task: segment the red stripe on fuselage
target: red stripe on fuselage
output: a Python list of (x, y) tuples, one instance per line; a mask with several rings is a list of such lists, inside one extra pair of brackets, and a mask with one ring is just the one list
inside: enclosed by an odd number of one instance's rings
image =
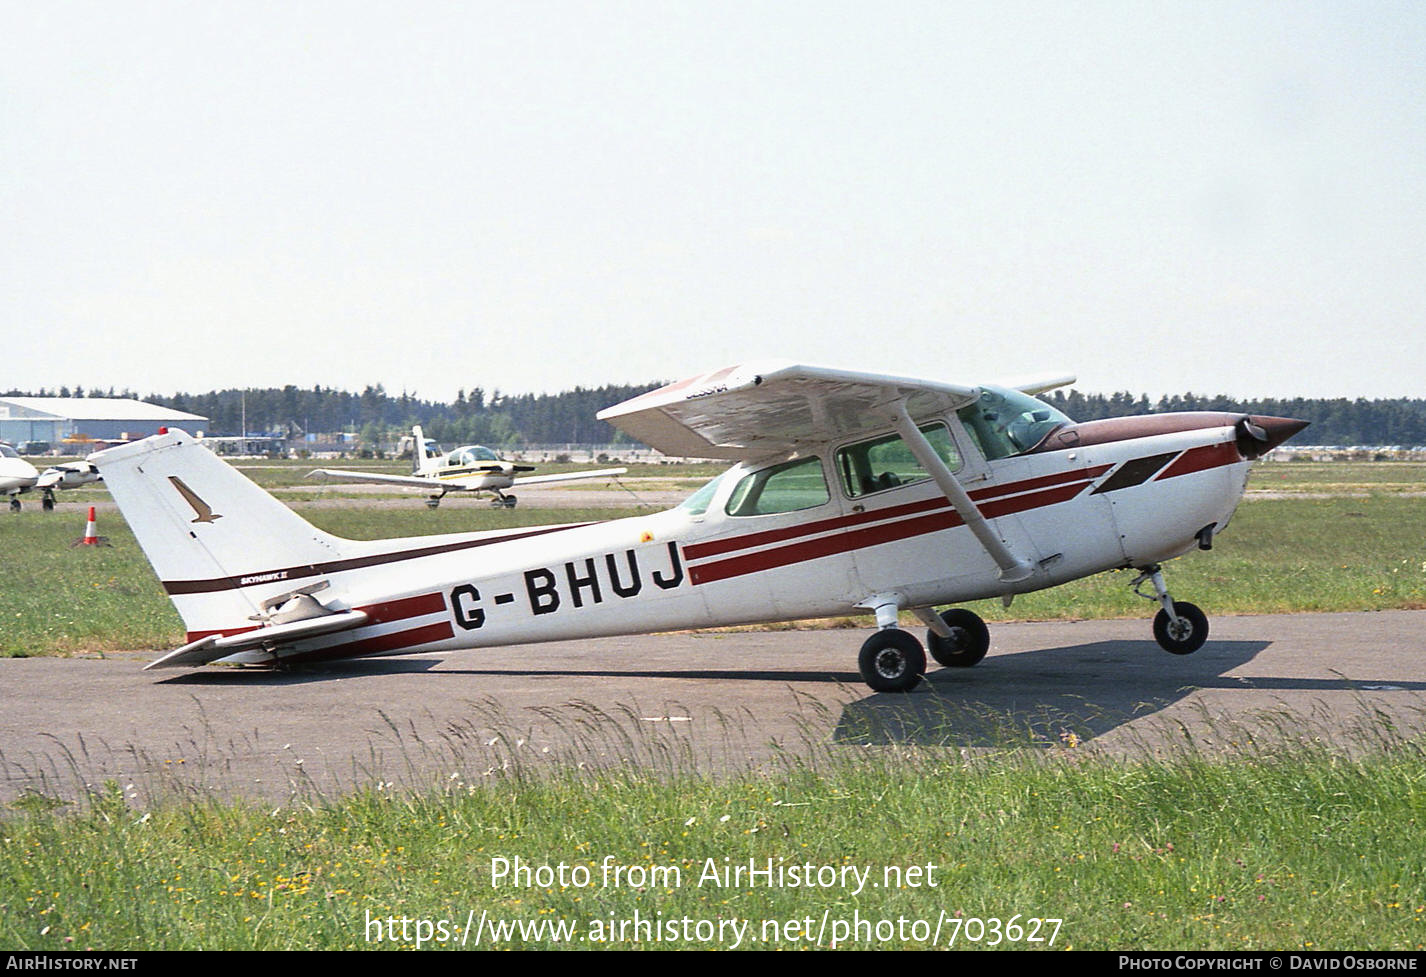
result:
[[(741, 535), (689, 545), (683, 548), (684, 557), (691, 561), (770, 544), (917, 514), (944, 510), (950, 507), (949, 500), (940, 495), (926, 500), (809, 522), (779, 529)], [(1087, 481), (1106, 473), (1112, 465), (1101, 466), (1048, 475), (976, 490), (969, 495), (976, 502), (1016, 495), (1067, 482), (1076, 483), (1068, 498), (1079, 491)], [(982, 511), (989, 516), (1002, 513), (990, 511), (1004, 505), (1003, 501), (982, 506)]]
[(453, 629), (448, 621), (433, 624), (288, 656), (281, 657), (284, 662), (310, 662), (382, 654), (453, 638)]
[[(689, 568), (690, 580), (695, 585), (729, 578), (924, 535), (964, 525), (961, 517), (944, 502), (940, 511), (887, 523), (695, 566)], [(1091, 483), (1085, 480), (1065, 485), (989, 502), (980, 507), (982, 514), (992, 518), (1051, 505), (1071, 499)]]
[(1233, 440), (1188, 449), (1159, 474), (1155, 477), (1156, 481), (1238, 463), (1243, 460)]
[[(444, 594), (433, 593), (360, 606), (354, 609), (366, 612), (370, 618), (364, 627), (443, 612), (446, 608)], [(189, 643), (211, 635), (231, 636), (259, 630), (255, 625), (235, 628), (188, 632)]]

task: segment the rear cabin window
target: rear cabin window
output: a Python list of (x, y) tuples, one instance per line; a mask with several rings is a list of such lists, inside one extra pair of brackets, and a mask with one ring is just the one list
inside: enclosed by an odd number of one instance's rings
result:
[(724, 510), (731, 516), (750, 516), (790, 512), (820, 506), (830, 501), (830, 494), (819, 458), (815, 456), (786, 462), (745, 475), (735, 487)]
[[(842, 448), (836, 454), (837, 469), (847, 496), (854, 498), (924, 480), (929, 476), (900, 436), (890, 435)], [(941, 460), (953, 471), (961, 467), (961, 458), (944, 424), (930, 424), (919, 428)]]

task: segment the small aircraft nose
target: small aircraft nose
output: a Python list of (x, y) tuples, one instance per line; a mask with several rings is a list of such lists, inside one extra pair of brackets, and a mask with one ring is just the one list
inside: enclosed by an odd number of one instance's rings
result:
[(1238, 448), (1245, 458), (1258, 458), (1280, 445), (1294, 435), (1309, 426), (1310, 422), (1296, 419), (1261, 415), (1247, 415), (1239, 423)]

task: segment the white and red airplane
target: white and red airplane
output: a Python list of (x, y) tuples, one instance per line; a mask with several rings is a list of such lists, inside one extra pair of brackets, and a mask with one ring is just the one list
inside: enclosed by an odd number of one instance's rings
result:
[(518, 473), (535, 471), (535, 467), (501, 459), (492, 449), (481, 445), (466, 445), (445, 453), (435, 444), (424, 437), (420, 425), (413, 428), (413, 473), (406, 475), (323, 469), (311, 471), (308, 477), (319, 476), (341, 480), (422, 488), (433, 492), (427, 499), (427, 507), (435, 508), (448, 491), (488, 492), (492, 494), (492, 505), (515, 508), (517, 497), (504, 491), (516, 486), (530, 486), (589, 479), (614, 477), (625, 473), (627, 468), (617, 468), (521, 477)]
[(177, 430), (91, 455), (186, 624), (190, 642), (147, 665), (147, 669), (212, 662), (267, 664), (503, 646), (688, 628), (873, 613), (877, 628), (859, 652), (861, 674), (876, 691), (907, 691), (919, 683), (927, 663), (922, 641), (898, 627), (899, 611), (910, 611), (927, 625), (930, 655), (944, 666), (974, 666), (988, 651), (988, 630), (977, 614), (945, 605), (1039, 590), (1102, 571), (1138, 567), (1135, 590), (1150, 582), (1160, 608), (1152, 628), (1159, 644), (1175, 654), (1190, 654), (1207, 639), (1208, 621), (1197, 607), (1170, 598), (1159, 564), (1196, 547), (1206, 549), (1226, 526), (1242, 496), (1250, 463), (1306, 426), (1301, 420), (1225, 413), (1166, 414), (1075, 423), (1033, 395), (1070, 379), (1010, 388), (960, 385), (774, 362), (733, 367), (666, 386), (601, 412), (600, 417), (667, 454), (730, 459), (735, 465), (673, 510), (606, 522), (366, 542), (343, 540), (316, 529)]

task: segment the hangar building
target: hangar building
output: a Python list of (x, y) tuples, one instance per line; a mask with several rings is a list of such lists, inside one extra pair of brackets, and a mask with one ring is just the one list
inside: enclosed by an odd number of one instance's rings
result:
[(75, 438), (102, 441), (116, 441), (155, 434), (162, 426), (178, 426), (194, 434), (207, 426), (208, 418), (136, 400), (111, 398), (0, 397), (0, 439), (16, 445), (26, 442), (46, 442), (58, 448), (66, 438)]

